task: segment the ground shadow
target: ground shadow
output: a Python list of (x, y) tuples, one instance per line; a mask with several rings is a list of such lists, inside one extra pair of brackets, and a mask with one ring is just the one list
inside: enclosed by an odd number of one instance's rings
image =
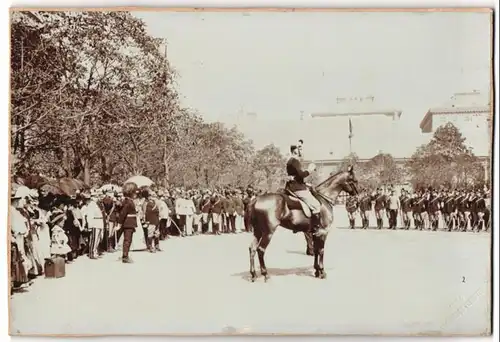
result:
[(308, 256), (305, 251), (293, 250), (286, 250), (286, 253), (293, 254)]
[[(268, 272), (271, 278), (278, 276), (288, 276), (292, 275), (310, 277), (314, 277), (314, 270), (312, 265), (310, 266), (298, 267), (285, 269), (279, 268), (268, 268)], [(251, 279), (250, 273), (247, 270), (246, 272), (242, 272), (230, 275), (236, 277), (240, 277), (245, 280), (250, 281)], [(260, 278), (260, 270), (257, 269), (257, 273)]]

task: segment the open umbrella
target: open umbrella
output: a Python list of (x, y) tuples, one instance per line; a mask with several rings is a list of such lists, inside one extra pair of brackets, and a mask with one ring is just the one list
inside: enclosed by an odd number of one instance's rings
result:
[(76, 195), (76, 192), (79, 191), (86, 189), (89, 189), (90, 187), (86, 185), (83, 181), (77, 179), (71, 178), (64, 178), (60, 179), (57, 185), (63, 192), (69, 196), (73, 196)]
[(30, 197), (31, 195), (31, 189), (25, 186), (19, 186), (14, 193), (14, 197), (17, 198), (21, 198)]
[(150, 179), (148, 177), (142, 176), (134, 176), (130, 178), (124, 183), (133, 183), (137, 185), (139, 187), (143, 187), (145, 186), (148, 187), (155, 183)]
[(22, 185), (17, 183), (11, 183), (11, 194), (14, 195), (19, 188), (23, 186)]

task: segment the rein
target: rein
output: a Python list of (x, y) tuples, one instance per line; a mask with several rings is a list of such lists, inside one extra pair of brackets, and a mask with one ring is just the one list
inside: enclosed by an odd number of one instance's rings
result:
[(335, 203), (334, 201), (325, 195), (318, 191), (314, 191), (322, 198), (333, 208), (334, 208), (336, 204)]

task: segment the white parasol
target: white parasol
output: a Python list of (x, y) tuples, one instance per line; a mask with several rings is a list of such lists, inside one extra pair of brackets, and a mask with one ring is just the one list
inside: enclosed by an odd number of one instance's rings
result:
[(31, 197), (32, 193), (31, 189), (25, 186), (19, 186), (15, 192), (14, 197), (15, 198), (20, 198)]
[(134, 176), (128, 179), (125, 183), (133, 183), (137, 185), (139, 187), (147, 186), (148, 187), (155, 183), (150, 179), (148, 177), (137, 175), (139, 176)]

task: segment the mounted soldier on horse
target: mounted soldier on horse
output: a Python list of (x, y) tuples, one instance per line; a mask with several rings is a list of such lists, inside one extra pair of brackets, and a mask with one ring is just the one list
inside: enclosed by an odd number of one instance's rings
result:
[(309, 165), (308, 170), (303, 170), (300, 160), (302, 140), (298, 146), (292, 145), (290, 149), (292, 155), (287, 164), (287, 172), (290, 178), (283, 192), (265, 194), (258, 196), (249, 203), (245, 216), (245, 226), (253, 228), (254, 239), (249, 248), (250, 258), (250, 272), (252, 281), (256, 280), (257, 276), (255, 270), (254, 259), (257, 252), (262, 275), (266, 281), (269, 277), (264, 260), (264, 255), (274, 233), (279, 226), (297, 232), (313, 233), (314, 265), (316, 277), (326, 278), (323, 262), (324, 256), (324, 247), (327, 235), (333, 223), (335, 202), (338, 196), (342, 191), (352, 195), (357, 194), (357, 182), (352, 165), (345, 171), (341, 171), (331, 175), (314, 189), (308, 187), (304, 180), (316, 169), (314, 164)]

